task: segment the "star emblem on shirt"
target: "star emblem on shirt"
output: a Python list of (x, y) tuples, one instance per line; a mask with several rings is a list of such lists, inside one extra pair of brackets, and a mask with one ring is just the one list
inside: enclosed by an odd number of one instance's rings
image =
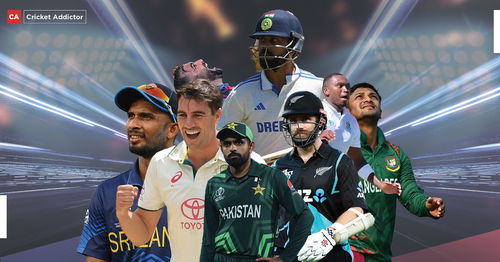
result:
[(234, 128), (239, 124), (237, 124), (234, 122), (233, 122), (229, 124), (228, 123), (227, 127), (232, 129), (236, 129)]
[(260, 186), (260, 183), (257, 183), (259, 184), (255, 187), (252, 187), (252, 188), (254, 191), (254, 195), (259, 194), (263, 195), (264, 191), (266, 188)]

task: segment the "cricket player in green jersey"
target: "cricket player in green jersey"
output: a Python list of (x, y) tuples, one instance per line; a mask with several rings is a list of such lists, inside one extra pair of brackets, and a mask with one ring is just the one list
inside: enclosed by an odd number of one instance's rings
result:
[(364, 158), (373, 168), (379, 180), (401, 184), (402, 190), (400, 195), (386, 194), (365, 180), (362, 180), (364, 193), (368, 206), (375, 217), (375, 222), (374, 226), (350, 238), (349, 242), (355, 254), (355, 262), (364, 261), (391, 261), (392, 254), (391, 245), (394, 230), (396, 210), (396, 200), (399, 199), (400, 203), (409, 211), (419, 217), (428, 216), (438, 219), (444, 216), (445, 210), (444, 201), (440, 198), (426, 196), (423, 191), (417, 184), (412, 169), (410, 160), (402, 149), (386, 140), (382, 131), (377, 125), (381, 115), (381, 98), (377, 90), (370, 83), (360, 83), (351, 87), (351, 93), (348, 104), (351, 114), (357, 119), (361, 132), (361, 150)]
[[(282, 172), (266, 165), (257, 163), (249, 158), (254, 146), (253, 135), (249, 127), (242, 123), (232, 122), (223, 127), (216, 136), (221, 141), (221, 150), (229, 167), (209, 180), (206, 189), (205, 198), (204, 231), (200, 261), (204, 262), (211, 261), (217, 262), (236, 261), (293, 261), (309, 235), (313, 220), (312, 214), (300, 196)], [(274, 256), (274, 242), (278, 211), (280, 206), (285, 208), (297, 221), (290, 233), (290, 241), (285, 251), (279, 256)]]

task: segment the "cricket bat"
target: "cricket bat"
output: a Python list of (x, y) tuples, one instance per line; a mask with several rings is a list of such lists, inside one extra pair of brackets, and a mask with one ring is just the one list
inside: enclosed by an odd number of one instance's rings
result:
[(263, 158), (267, 165), (272, 165), (275, 161), (283, 156), (292, 150), (293, 150), (293, 147), (291, 147), (279, 151), (268, 154), (263, 156)]

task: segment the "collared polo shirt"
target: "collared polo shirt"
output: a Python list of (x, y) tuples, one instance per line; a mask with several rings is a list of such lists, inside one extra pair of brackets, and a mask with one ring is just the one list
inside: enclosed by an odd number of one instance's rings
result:
[(327, 124), (326, 129), (329, 130), (334, 131), (336, 138), (328, 143), (330, 146), (344, 153), (347, 153), (350, 147), (360, 148), (360, 131), (359, 126), (356, 119), (349, 112), (346, 107), (342, 107), (342, 113), (340, 113), (327, 101), (323, 98), (323, 106), (326, 112), (327, 116)]
[(208, 161), (198, 169), (194, 175), (192, 166), (187, 159), (187, 147), (184, 141), (179, 144), (171, 148), (160, 151), (151, 159), (144, 184), (143, 190), (139, 198), (139, 207), (146, 210), (154, 211), (166, 206), (169, 213), (168, 218), (169, 231), (171, 238), (172, 262), (193, 261), (199, 261), (203, 231), (204, 208), (205, 204), (204, 195), (207, 182), (210, 178), (226, 169), (227, 165), (220, 150), (216, 154), (212, 159)]
[(365, 254), (366, 261), (391, 261), (392, 253), (391, 246), (394, 230), (396, 214), (396, 200), (398, 200), (408, 211), (417, 216), (431, 216), (425, 206), (427, 197), (424, 192), (417, 184), (413, 172), (410, 159), (400, 147), (387, 141), (381, 129), (377, 129), (377, 145), (374, 151), (367, 143), (367, 137), (365, 133), (361, 132), (361, 151), (363, 156), (366, 160), (373, 168), (377, 177), (381, 181), (387, 181), (393, 183), (400, 183), (402, 188), (400, 196), (393, 194), (386, 194), (372, 184), (362, 178), (363, 191), (366, 197), (366, 201), (375, 219), (374, 225), (366, 230), (357, 234), (348, 240), (351, 245), (356, 251)]
[[(332, 148), (325, 141), (308, 161), (305, 164), (296, 152), (296, 148), (275, 162), (275, 167), (281, 170), (290, 180), (310, 209), (314, 217), (313, 225), (311, 229), (311, 233), (315, 233), (333, 224), (340, 215), (352, 207), (359, 207), (367, 211), (367, 209), (357, 174), (352, 161), (348, 156)], [(333, 250), (328, 254), (327, 259), (349, 257), (350, 249), (347, 241), (335, 246)], [(286, 234), (287, 227), (285, 222), (280, 224), (281, 230), (280, 235)], [(280, 236), (278, 241), (288, 238)], [(348, 252), (343, 254), (334, 252)]]
[(282, 133), (283, 129), (283, 121), (281, 115), (282, 109), (287, 97), (291, 94), (300, 91), (308, 91), (321, 98), (323, 96), (322, 89), (322, 85), (323, 79), (315, 76), (311, 73), (301, 69), (295, 64), (295, 73), (286, 76), (287, 83), (279, 90), (273, 86), (266, 76), (264, 71), (257, 74), (238, 84), (226, 99), (222, 108), (223, 112), (221, 119), (219, 123), (219, 128), (228, 123), (233, 121), (246, 123), (252, 131), (256, 143), (254, 151), (264, 156), (290, 147), (286, 141)]
[(231, 255), (241, 255), (249, 257), (273, 257), (274, 242), (276, 227), (276, 217), (280, 206), (284, 207), (291, 216), (300, 217), (297, 221), (294, 243), (290, 244), (289, 249), (280, 256), (285, 261), (291, 261), (296, 255), (308, 236), (313, 217), (304, 202), (283, 173), (269, 166), (252, 161), (249, 171), (244, 177), (236, 178), (230, 173), (229, 169), (215, 176), (208, 181), (205, 197), (206, 202), (205, 213), (205, 223), (201, 261), (213, 261), (215, 253)]

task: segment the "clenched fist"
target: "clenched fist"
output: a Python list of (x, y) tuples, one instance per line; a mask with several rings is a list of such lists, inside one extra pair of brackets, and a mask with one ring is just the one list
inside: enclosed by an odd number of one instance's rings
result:
[(130, 185), (121, 185), (117, 187), (116, 200), (116, 210), (117, 216), (127, 214), (130, 209), (132, 206), (136, 197), (137, 197), (139, 191), (138, 187), (137, 187)]

